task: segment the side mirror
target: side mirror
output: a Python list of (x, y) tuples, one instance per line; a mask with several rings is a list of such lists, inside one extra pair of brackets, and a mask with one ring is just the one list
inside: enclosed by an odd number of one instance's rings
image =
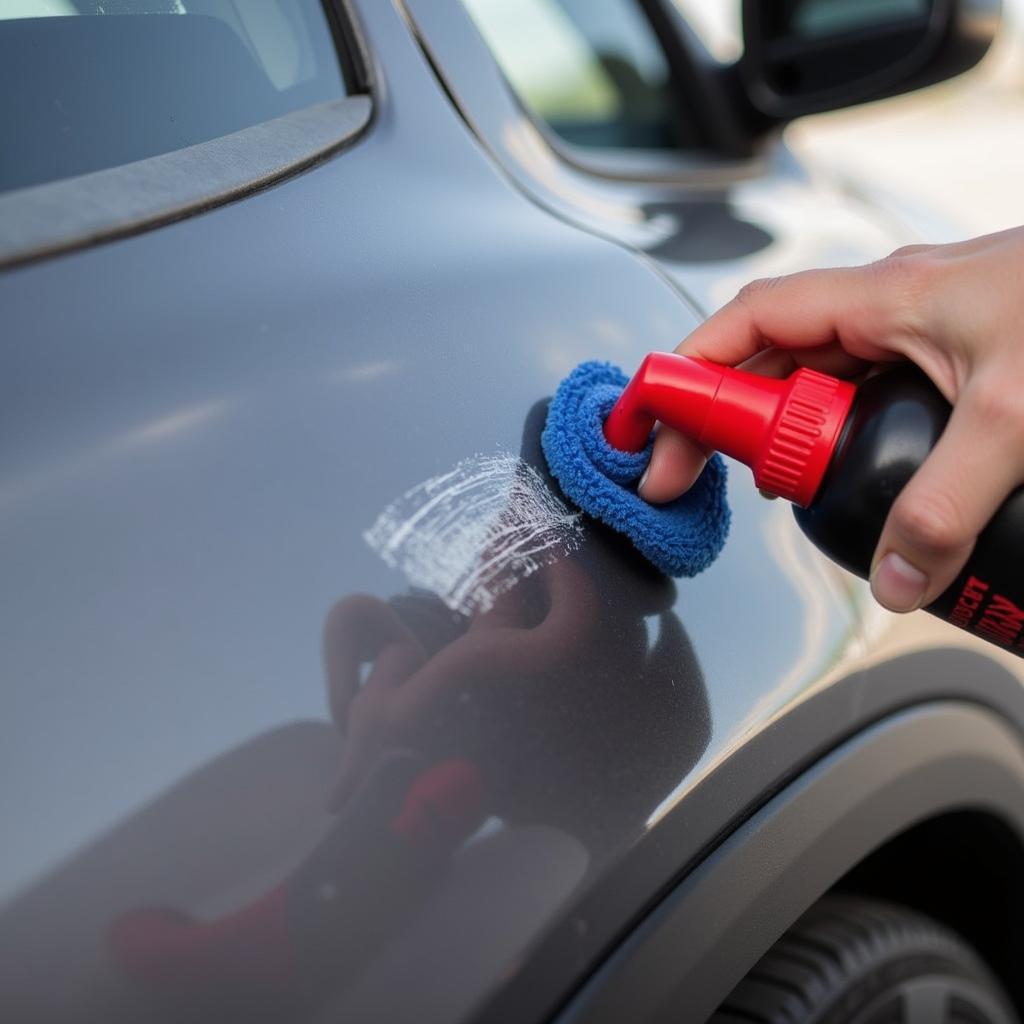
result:
[(757, 119), (771, 123), (887, 97), (953, 77), (978, 63), (990, 46), (1000, 23), (1000, 0), (742, 0), (744, 53), (736, 70)]

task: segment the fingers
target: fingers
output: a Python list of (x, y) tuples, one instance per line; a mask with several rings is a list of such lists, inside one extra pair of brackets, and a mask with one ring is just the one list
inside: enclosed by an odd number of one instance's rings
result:
[(377, 598), (356, 594), (339, 601), (329, 612), (323, 629), (323, 657), (329, 706), (334, 723), (342, 730), (346, 728), (349, 704), (359, 691), (362, 665), (375, 660), (380, 652), (389, 644), (415, 645), (415, 638), (391, 607)]
[(877, 346), (866, 345), (866, 341), (890, 332), (886, 320), (891, 304), (886, 295), (888, 276), (895, 288), (899, 274), (880, 271), (878, 263), (862, 267), (816, 270), (751, 282), (737, 296), (709, 318), (676, 348), (677, 353), (735, 366), (771, 346), (789, 349), (809, 348), (840, 341), (850, 355), (877, 359)]
[(872, 593), (882, 606), (897, 612), (910, 611), (932, 602), (953, 582), (969, 556), (976, 539), (1001, 504), (1024, 477), (1024, 419), (1015, 407), (1013, 393), (1001, 382), (994, 387), (977, 380), (964, 391), (939, 442), (894, 503), (876, 549), (871, 576)]
[[(684, 435), (663, 426), (658, 431), (650, 463), (638, 486), (638, 494), (645, 500), (656, 505), (674, 500), (694, 485), (711, 453), (697, 445)], [(837, 343), (794, 352), (776, 348), (765, 349), (743, 362), (742, 369), (768, 377), (786, 377), (800, 364), (822, 372), (842, 376), (851, 376), (864, 371), (868, 364), (849, 355)]]
[[(839, 376), (853, 376), (866, 370), (869, 364), (908, 357), (918, 362), (950, 398), (949, 374), (940, 372), (945, 364), (922, 342), (936, 313), (936, 295), (945, 289), (944, 279), (936, 271), (932, 254), (943, 248), (919, 244), (898, 250), (885, 259), (864, 266), (815, 270), (751, 282), (680, 344), (675, 352), (772, 376), (785, 376), (796, 364)], [(638, 490), (643, 499), (658, 503), (673, 500), (692, 486), (707, 455), (674, 433), (662, 430), (657, 438), (650, 466)]]
[(350, 796), (382, 749), (398, 740), (391, 713), (395, 694), (424, 664), (426, 657), (419, 645), (407, 643), (393, 643), (384, 648), (376, 657), (365, 684), (348, 704), (343, 757), (334, 791), (328, 804), (334, 809), (340, 808)]
[[(845, 377), (865, 370), (865, 361), (891, 358), (901, 347), (893, 336), (906, 332), (899, 311), (905, 303), (910, 273), (891, 269), (907, 262), (899, 257), (914, 255), (909, 250), (880, 263), (862, 267), (816, 270), (752, 282), (683, 341), (676, 349), (678, 353), (773, 376), (785, 376), (797, 363)], [(663, 428), (657, 437), (650, 465), (637, 490), (641, 497), (653, 503), (670, 502), (689, 489), (697, 479), (709, 454), (681, 435)]]
[(394, 696), (393, 715), (410, 723), (418, 719), (441, 694), (488, 681), (492, 687), (507, 681), (511, 685), (546, 672), (562, 670), (576, 662), (595, 646), (600, 622), (600, 608), (590, 574), (573, 558), (564, 558), (538, 572), (538, 584), (545, 589), (546, 612), (541, 622), (526, 620), (511, 626), (508, 619), (491, 620), (487, 614), (479, 616), (467, 632), (440, 650)]
[(657, 504), (673, 500), (693, 486), (703, 469), (710, 454), (684, 435), (663, 425), (658, 431), (650, 462), (638, 485), (638, 494), (646, 501)]

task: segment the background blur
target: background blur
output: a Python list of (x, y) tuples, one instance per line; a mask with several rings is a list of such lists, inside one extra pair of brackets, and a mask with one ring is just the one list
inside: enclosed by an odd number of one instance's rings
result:
[[(877, 196), (899, 191), (901, 206), (909, 195), (921, 203), (920, 222), (927, 241), (943, 241), (1024, 224), (1024, 0), (1003, 0), (1003, 28), (1000, 40), (977, 70), (951, 81), (903, 97), (800, 120), (788, 129), (787, 139), (796, 152), (814, 158), (814, 168), (856, 179), (858, 188), (874, 190)], [(739, 0), (674, 0), (719, 59), (733, 59), (739, 51)]]

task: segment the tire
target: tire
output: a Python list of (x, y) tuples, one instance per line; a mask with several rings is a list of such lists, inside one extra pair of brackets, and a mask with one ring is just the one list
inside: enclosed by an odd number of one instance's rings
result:
[(972, 948), (947, 928), (908, 908), (871, 899), (830, 893), (803, 915), (737, 986), (710, 1020), (708, 1024), (1019, 1024), (1019, 1020), (999, 982)]

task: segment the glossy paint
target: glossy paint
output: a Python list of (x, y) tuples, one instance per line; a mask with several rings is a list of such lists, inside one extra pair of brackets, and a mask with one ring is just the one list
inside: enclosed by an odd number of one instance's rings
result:
[[(2, 664), (0, 923), (0, 1019), (24, 1021), (512, 1019), (549, 1014), (616, 939), (752, 799), (793, 767), (778, 751), (744, 774), (746, 789), (714, 790), (724, 768), (770, 723), (883, 649), (862, 591), (804, 542), (784, 505), (759, 499), (742, 467), (733, 467), (733, 533), (723, 557), (701, 578), (673, 585), (640, 562), (628, 547), (562, 506), (538, 454), (545, 399), (568, 369), (585, 358), (608, 358), (631, 370), (648, 350), (670, 348), (744, 278), (810, 264), (874, 258), (905, 240), (879, 216), (812, 184), (781, 149), (707, 196), (661, 184), (599, 187), (627, 223), (661, 232), (645, 242), (531, 183), (478, 129), (467, 124), (426, 58), (408, 10), (369, 1), (358, 9), (375, 67), (375, 121), (359, 144), (285, 183), (174, 225), (0, 275), (0, 532)], [(824, 748), (861, 721), (856, 701), (837, 720), (793, 732), (793, 758)], [(429, 33), (462, 38), (465, 15), (439, 5)], [(540, 513), (551, 533), (532, 534)]]

